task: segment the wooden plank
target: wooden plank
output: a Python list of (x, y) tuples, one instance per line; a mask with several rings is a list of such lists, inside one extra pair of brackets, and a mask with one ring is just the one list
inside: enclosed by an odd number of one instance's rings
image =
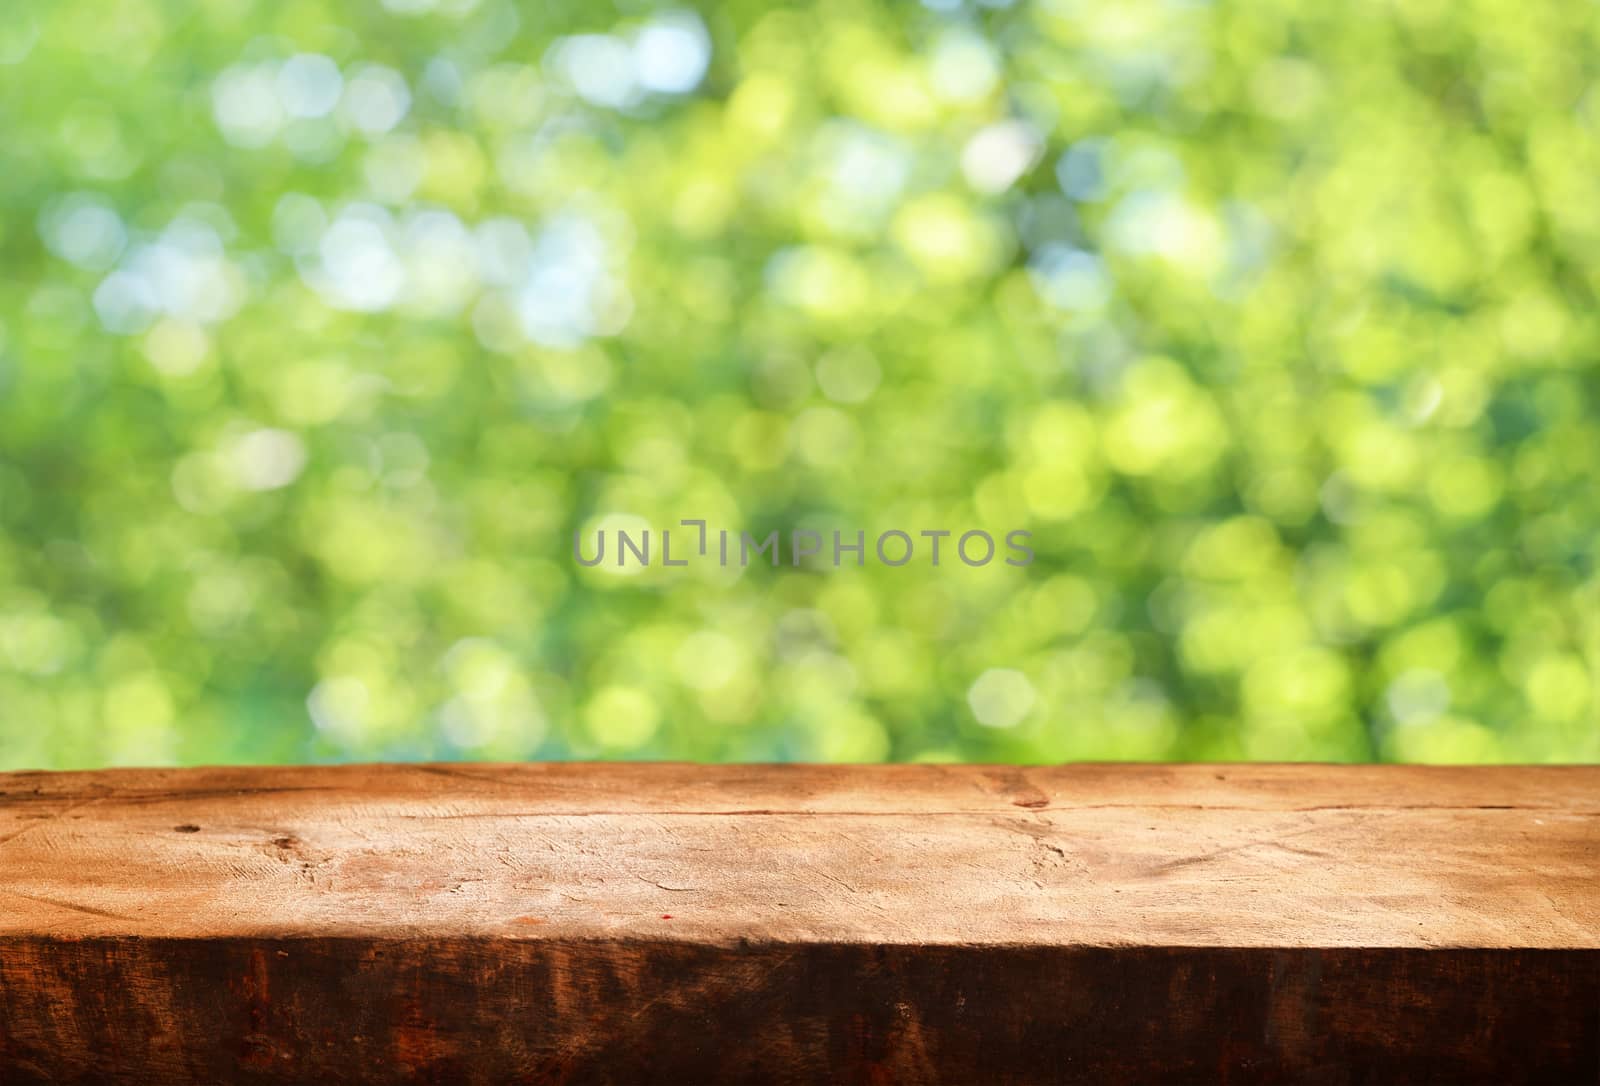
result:
[(626, 1081), (1600, 1081), (1600, 767), (1463, 768), (1290, 766), (748, 767), (564, 764), (239, 768), (0, 774), (0, 1081)]

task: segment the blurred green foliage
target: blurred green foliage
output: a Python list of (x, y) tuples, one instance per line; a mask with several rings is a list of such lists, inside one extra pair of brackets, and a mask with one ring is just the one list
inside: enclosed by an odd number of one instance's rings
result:
[[(0, 25), (0, 765), (598, 756), (828, 760), (1301, 759), (1434, 761), (1593, 760), (1600, 756), (1600, 312), (1600, 22), (1593, 4), (1560, 0), (1265, 0), (773, 5), (743, 0), (689, 7), (457, 0), (64, 1), (9, 4)], [(572, 561), (572, 533), (625, 523), (671, 528), (685, 516), (732, 529), (1033, 529), (1038, 561), (1029, 568), (660, 569), (629, 575)]]

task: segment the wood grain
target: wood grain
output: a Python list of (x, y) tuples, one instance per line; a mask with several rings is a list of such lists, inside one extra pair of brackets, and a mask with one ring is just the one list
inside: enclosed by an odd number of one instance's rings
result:
[(0, 774), (0, 1081), (648, 1082), (1600, 1081), (1600, 769), (1275, 766), (867, 767), (558, 764), (237, 768)]

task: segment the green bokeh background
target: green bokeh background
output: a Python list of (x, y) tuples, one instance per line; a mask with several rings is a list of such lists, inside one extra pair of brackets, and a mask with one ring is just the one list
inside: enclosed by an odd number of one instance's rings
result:
[[(1600, 757), (1600, 140), (1600, 16), (1573, 0), (1219, 1), (775, 5), (739, 0), (692, 8), (582, 3), (70, 0), (7, 6), (0, 33), (0, 767), (541, 756), (855, 760), (1273, 759), (1590, 762)], [(594, 570), (572, 561), (573, 532), (674, 525), (685, 516), (734, 530), (1032, 529), (1033, 566)]]

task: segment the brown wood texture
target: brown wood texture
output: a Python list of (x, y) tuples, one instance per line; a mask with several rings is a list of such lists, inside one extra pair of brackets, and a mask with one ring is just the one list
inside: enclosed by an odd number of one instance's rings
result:
[(559, 764), (237, 768), (0, 774), (0, 1082), (233, 1082), (1600, 1082), (1600, 769), (1286, 766), (786, 767)]

